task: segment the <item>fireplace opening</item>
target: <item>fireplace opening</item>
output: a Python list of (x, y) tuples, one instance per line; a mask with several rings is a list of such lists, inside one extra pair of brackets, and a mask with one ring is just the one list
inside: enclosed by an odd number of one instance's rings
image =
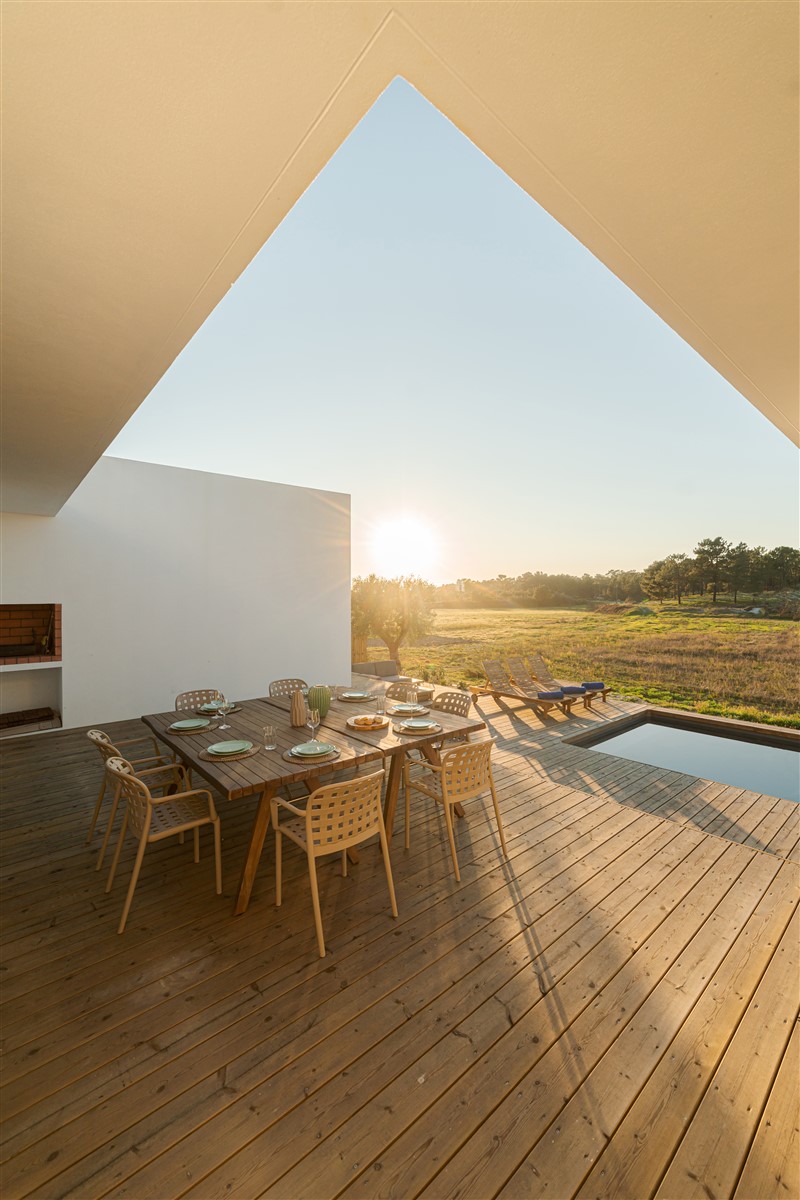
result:
[(0, 604), (0, 665), (57, 662), (62, 658), (61, 604)]

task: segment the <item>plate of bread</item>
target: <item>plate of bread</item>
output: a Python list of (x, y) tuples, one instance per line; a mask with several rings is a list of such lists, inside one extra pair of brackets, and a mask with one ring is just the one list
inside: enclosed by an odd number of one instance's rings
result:
[(347, 725), (353, 729), (363, 731), (378, 730), (386, 727), (389, 723), (388, 719), (385, 715), (369, 714), (360, 714), (347, 719)]

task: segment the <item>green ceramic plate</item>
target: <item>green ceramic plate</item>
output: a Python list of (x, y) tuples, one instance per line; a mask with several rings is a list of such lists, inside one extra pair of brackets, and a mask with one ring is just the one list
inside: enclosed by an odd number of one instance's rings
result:
[(408, 729), (419, 730), (429, 730), (437, 727), (437, 722), (427, 718), (416, 718), (403, 721), (403, 726)]
[(334, 745), (328, 743), (318, 742), (310, 742), (298, 745), (292, 748), (292, 753), (299, 757), (318, 757), (332, 753), (335, 749)]
[(200, 711), (216, 713), (220, 705), (221, 701), (211, 701), (200, 706)]
[(394, 705), (394, 711), (397, 713), (420, 713), (426, 711), (424, 706), (419, 704), (400, 703)]
[(230, 740), (211, 745), (207, 747), (208, 752), (213, 755), (223, 756), (228, 755), (242, 753), (253, 748), (253, 743), (245, 740)]
[(362, 702), (368, 698), (368, 693), (361, 691), (346, 691), (341, 694), (340, 699), (349, 701)]
[(169, 728), (176, 731), (198, 729), (208, 726), (211, 721), (201, 718), (196, 718), (177, 721), (171, 724)]

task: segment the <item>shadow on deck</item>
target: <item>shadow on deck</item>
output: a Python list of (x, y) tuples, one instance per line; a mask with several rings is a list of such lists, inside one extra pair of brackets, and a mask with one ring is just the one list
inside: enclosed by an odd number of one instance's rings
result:
[[(210, 845), (195, 867), (189, 844), (149, 849), (125, 936), (115, 933), (132, 856), (129, 849), (110, 897), (85, 836), (98, 782), (98, 758), (80, 731), (9, 740), (3, 747), (4, 1089), (3, 1196), (92, 1197), (402, 1197), (787, 1196), (799, 1194), (796, 1104), (797, 1055), (798, 871), (788, 845), (765, 854), (747, 841), (767, 837), (741, 810), (730, 821), (748, 835), (732, 839), (700, 821), (701, 807), (681, 820), (681, 804), (719, 804), (720, 797), (643, 779), (603, 754), (604, 767), (574, 757), (553, 726), (485, 702), (480, 711), (499, 740), (494, 768), (510, 853), (505, 861), (483, 803), (475, 801), (457, 830), (463, 881), (454, 883), (439, 809), (415, 805), (410, 852), (395, 837), (392, 854), (400, 917), (391, 920), (378, 850), (367, 847), (345, 880), (334, 862), (319, 871), (328, 958), (316, 957), (305, 861), (287, 849), (283, 907), (275, 911), (271, 836), (247, 914), (233, 919), (231, 907), (254, 805), (221, 805), (225, 895), (215, 897)], [(122, 736), (138, 728), (128, 723), (110, 728)]]

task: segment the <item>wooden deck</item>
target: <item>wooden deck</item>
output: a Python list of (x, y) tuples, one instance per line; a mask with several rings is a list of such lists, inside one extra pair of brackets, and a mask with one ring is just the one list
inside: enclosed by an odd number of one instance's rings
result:
[(299, 853), (286, 852), (283, 908), (274, 910), (271, 835), (248, 912), (234, 919), (230, 910), (254, 806), (251, 799), (222, 807), (224, 897), (215, 897), (210, 845), (196, 867), (188, 844), (149, 848), (125, 936), (115, 934), (132, 856), (130, 849), (109, 897), (84, 840), (99, 777), (99, 757), (78, 731), (7, 740), (3, 746), (4, 1081), (2, 1195), (12, 1197), (246, 1198), (465, 1197), (794, 1198), (800, 1195), (798, 1118), (798, 824), (799, 808), (562, 744), (562, 733), (621, 713), (613, 698), (589, 715), (547, 721), (482, 700), (481, 712), (499, 743), (494, 766), (510, 855), (504, 862), (486, 808), (474, 801), (457, 831), (463, 881), (454, 883), (440, 813), (415, 804), (411, 849), (391, 845), (400, 920), (391, 919), (378, 851), (368, 848), (345, 880), (334, 863), (319, 872), (328, 958), (316, 957), (306, 866)]

